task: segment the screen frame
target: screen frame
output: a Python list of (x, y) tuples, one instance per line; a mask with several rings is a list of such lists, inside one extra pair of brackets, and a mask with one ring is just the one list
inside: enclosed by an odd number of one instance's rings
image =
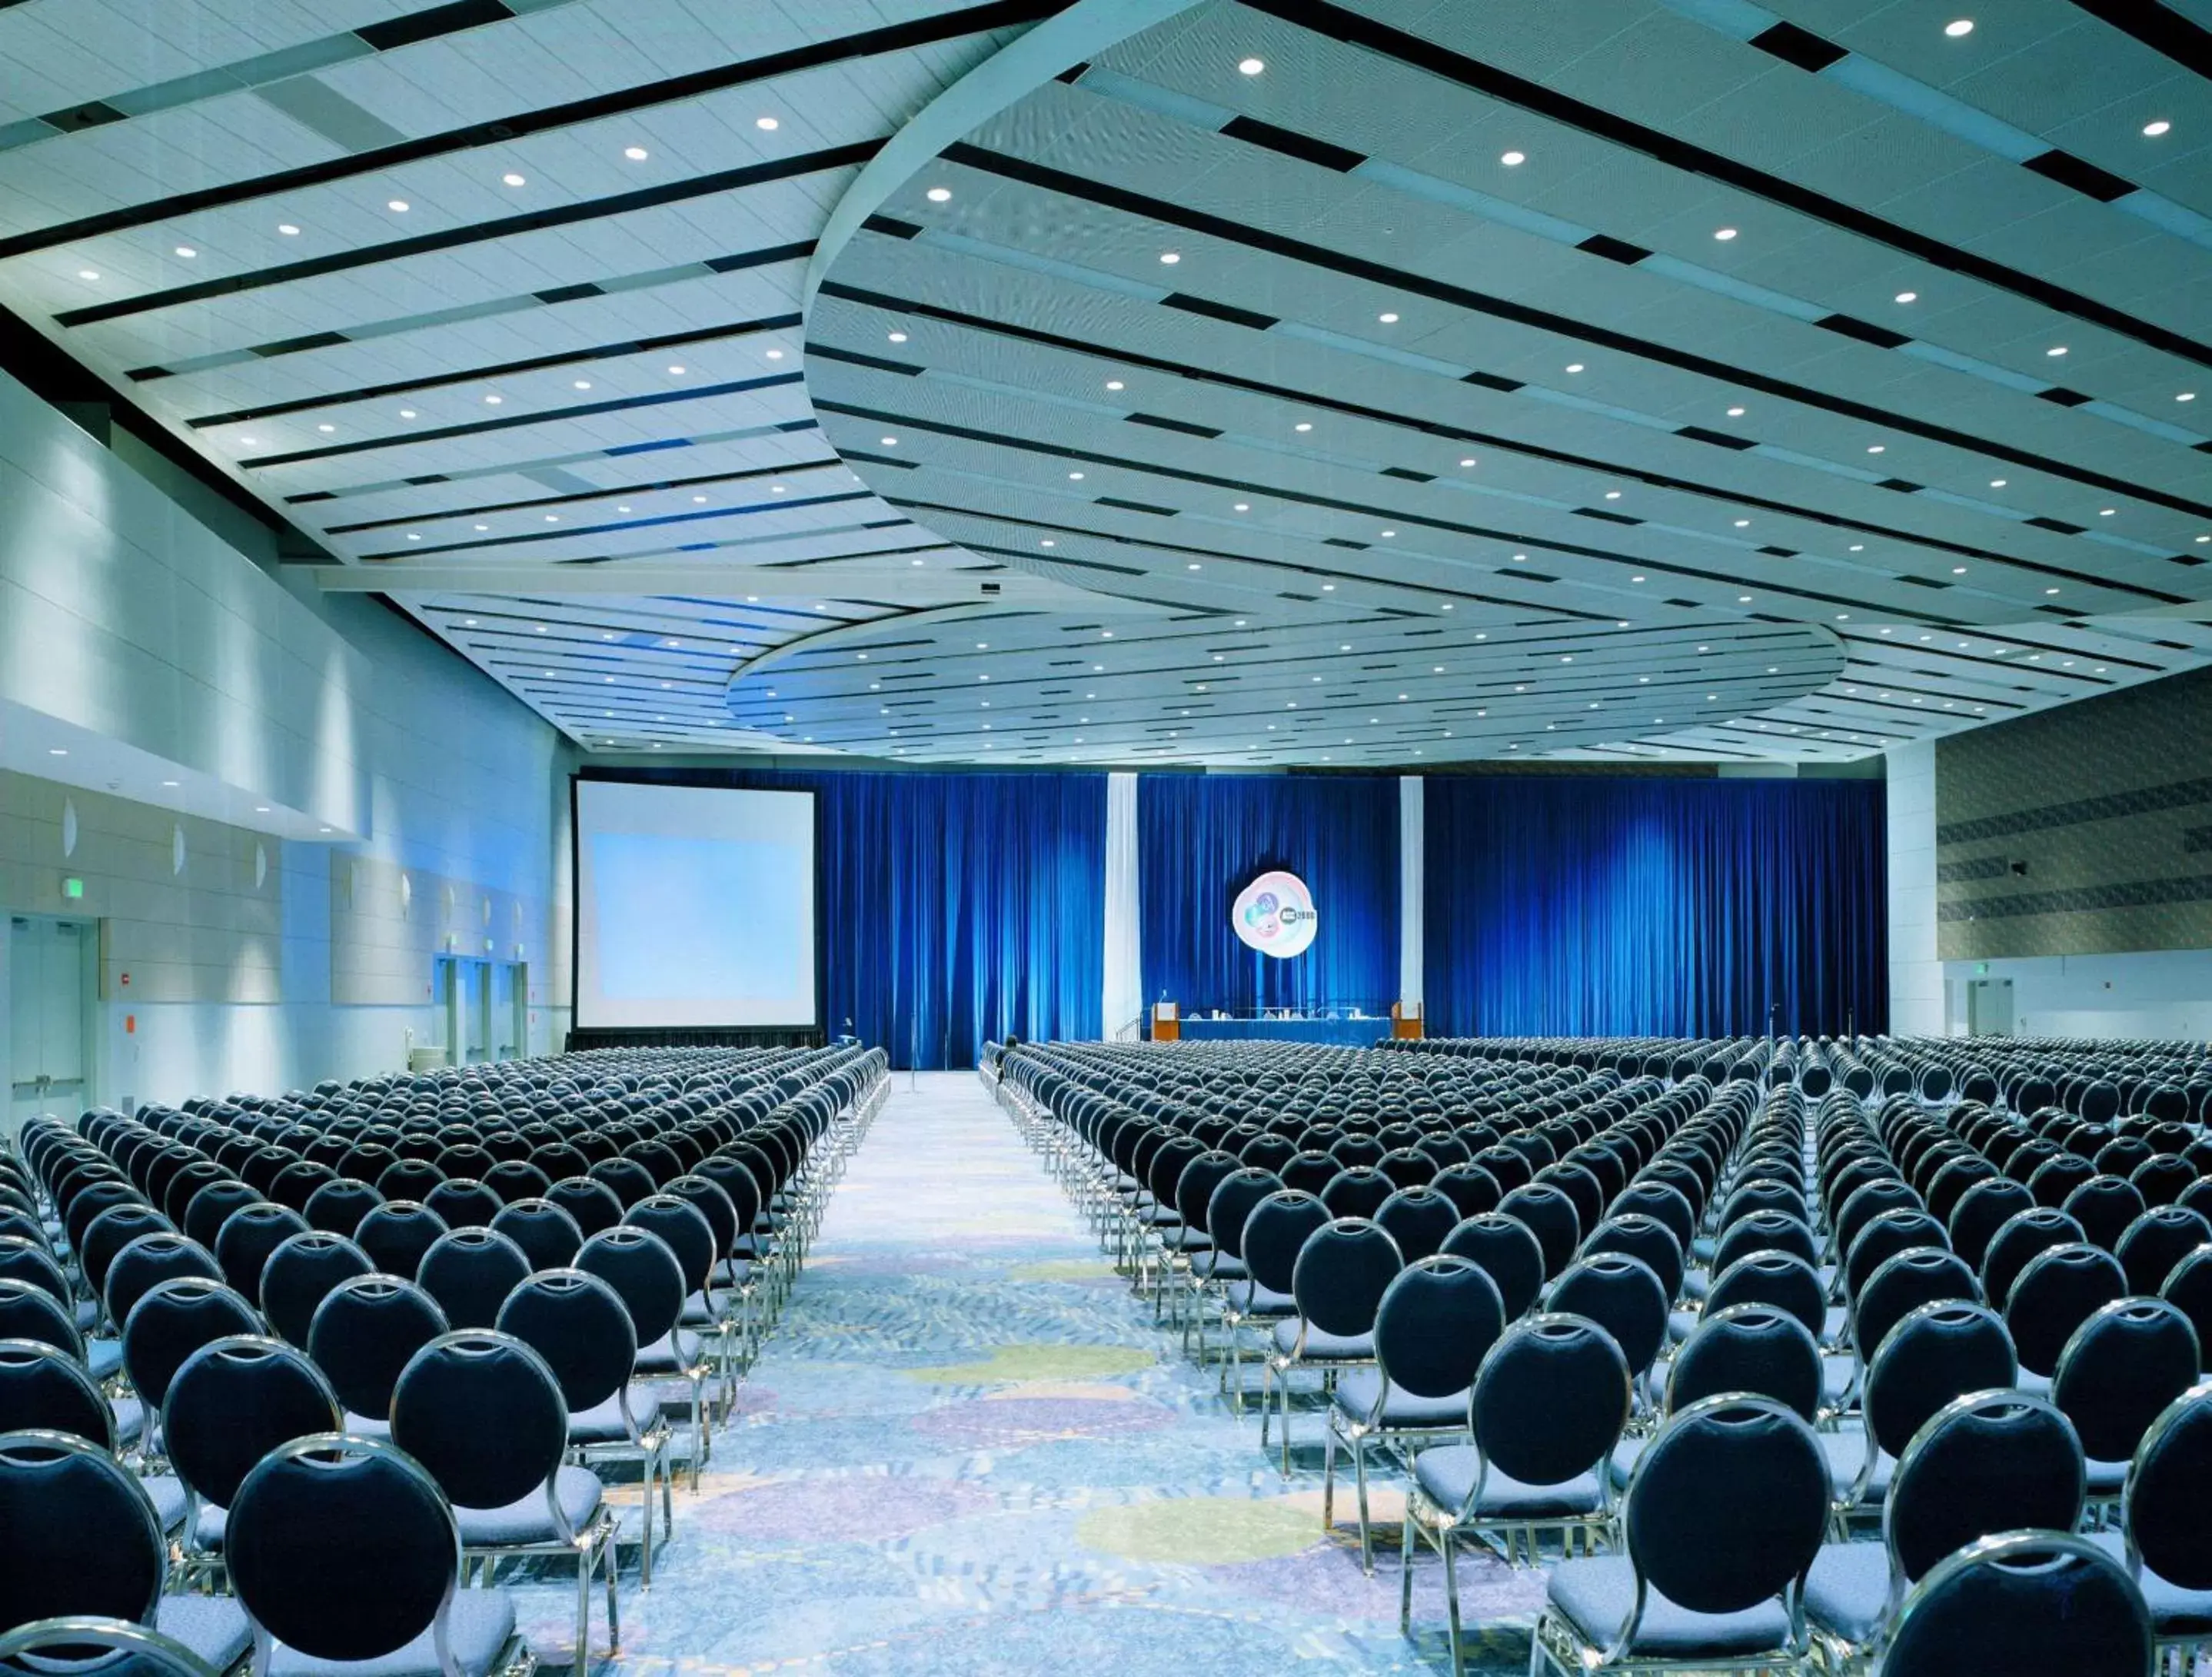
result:
[[(672, 1031), (818, 1036), (826, 1029), (821, 1022), (827, 1011), (826, 969), (823, 957), (824, 878), (822, 862), (821, 800), (817, 788), (810, 786), (747, 785), (722, 779), (578, 769), (568, 775), (570, 966), (569, 1030), (599, 1036), (647, 1037)], [(809, 822), (813, 838), (813, 957), (814, 1021), (654, 1027), (591, 1025), (580, 1021), (582, 891), (580, 783), (587, 782), (687, 790), (762, 793), (802, 796), (809, 800)]]

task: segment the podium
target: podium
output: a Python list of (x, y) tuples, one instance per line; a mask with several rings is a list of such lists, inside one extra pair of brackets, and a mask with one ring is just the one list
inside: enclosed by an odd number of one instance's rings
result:
[(1155, 1004), (1152, 1010), (1152, 1040), (1157, 1042), (1179, 1042), (1182, 1037), (1178, 1003), (1163, 1000)]
[(1420, 1040), (1424, 1037), (1423, 1004), (1419, 1001), (1393, 1003), (1391, 1009), (1391, 1036), (1394, 1040)]

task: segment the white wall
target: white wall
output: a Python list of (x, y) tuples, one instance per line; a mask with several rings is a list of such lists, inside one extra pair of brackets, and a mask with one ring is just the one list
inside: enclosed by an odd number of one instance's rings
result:
[(2014, 1031), (2017, 1035), (2212, 1040), (2212, 951), (2191, 950), (1945, 963), (1942, 969), (1953, 1000), (1948, 1012), (1955, 1031), (1964, 1034), (1966, 1017), (1966, 986), (1978, 979), (2013, 981)]
[(1936, 953), (1936, 751), (1932, 740), (1893, 748), (1886, 753), (1890, 1031), (1896, 1035), (1937, 1035), (1946, 1029), (1944, 975)]
[[(280, 916), (276, 1000), (259, 1000), (220, 976), (237, 957), (216, 938), (206, 975), (176, 978), (155, 1000), (106, 984), (98, 1022), (100, 1097), (173, 1101), (196, 1092), (284, 1088), (403, 1066), (407, 1042), (437, 1037), (428, 972), (393, 973), (372, 1001), (342, 1006), (331, 997), (333, 950), (360, 933), (349, 903), (332, 904), (331, 852), (471, 888), (502, 903), (498, 954), (522, 944), (531, 975), (533, 1051), (557, 1046), (564, 1020), (550, 1005), (566, 987), (567, 931), (554, 920), (565, 876), (567, 778), (572, 751), (558, 733), (422, 629), (371, 598), (332, 597), (278, 580), (45, 403), (0, 374), (0, 762), (49, 761), (26, 740), (69, 739), (73, 754), (52, 772), (68, 779), (97, 759), (106, 779), (76, 781), (78, 805), (100, 797), (198, 811), (266, 848), (270, 876), (258, 892)], [(54, 914), (64, 859), (34, 833), (29, 855), (1, 857), (0, 910)]]

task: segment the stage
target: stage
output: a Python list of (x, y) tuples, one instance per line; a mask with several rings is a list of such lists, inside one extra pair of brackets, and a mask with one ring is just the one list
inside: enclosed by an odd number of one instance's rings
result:
[(1391, 1036), (1391, 1019), (1374, 1017), (1350, 1019), (1235, 1018), (1217, 1019), (1186, 1017), (1180, 1021), (1181, 1039), (1186, 1042), (1261, 1040), (1340, 1047), (1369, 1047)]

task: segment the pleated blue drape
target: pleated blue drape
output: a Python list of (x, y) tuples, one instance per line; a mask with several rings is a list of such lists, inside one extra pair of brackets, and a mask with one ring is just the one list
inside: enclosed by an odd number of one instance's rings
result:
[[(1143, 994), (1148, 1005), (1164, 993), (1186, 1009), (1351, 1006), (1382, 1013), (1396, 997), (1398, 980), (1398, 791), (1396, 781), (1381, 776), (1141, 775), (1138, 802)], [(1318, 917), (1315, 943), (1287, 961), (1261, 955), (1242, 944), (1231, 931), (1231, 909), (1235, 896), (1256, 874), (1279, 867), (1297, 873), (1313, 892)]]
[(642, 772), (634, 778), (698, 785), (811, 791), (817, 794), (817, 985), (823, 1028), (833, 1034), (850, 1025), (863, 1042), (884, 1048), (897, 1069), (972, 1068), (980, 1043), (1012, 1032), (1025, 1039), (1096, 1039), (1101, 1033), (1106, 778), (1103, 775), (748, 771)]
[(1875, 781), (1692, 780), (1432, 776), (1425, 783), (1425, 978), (1428, 1035), (1714, 1035), (1735, 1033), (1878, 1031), (1887, 1023), (1885, 787)]

